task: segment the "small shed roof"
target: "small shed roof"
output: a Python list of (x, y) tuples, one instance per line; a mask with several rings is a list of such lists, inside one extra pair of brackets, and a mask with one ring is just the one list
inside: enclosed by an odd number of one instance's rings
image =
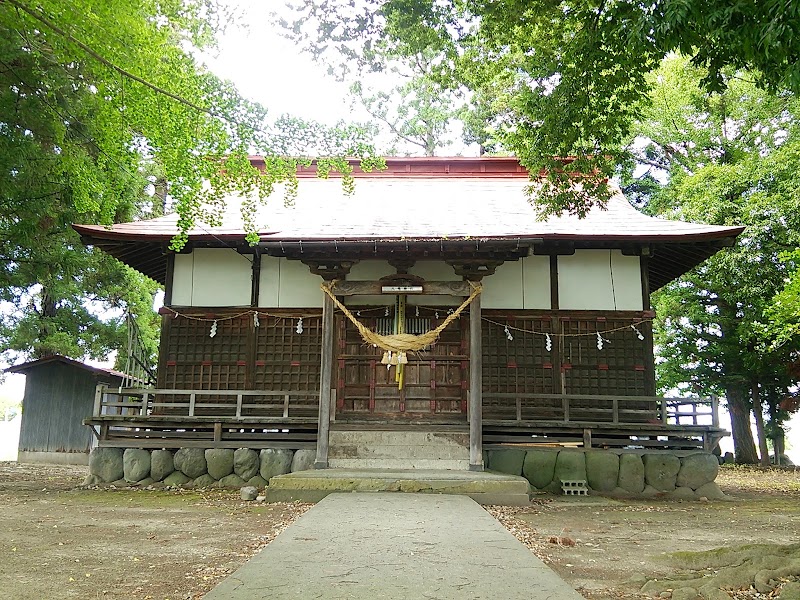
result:
[[(707, 225), (651, 217), (643, 214), (630, 205), (615, 185), (606, 209), (593, 208), (583, 220), (569, 213), (539, 221), (535, 209), (535, 194), (528, 175), (515, 158), (389, 158), (387, 171), (365, 173), (355, 170), (357, 179), (353, 195), (345, 194), (339, 178), (317, 179), (313, 169), (301, 170), (297, 198), (289, 207), (284, 204), (284, 190), (279, 186), (258, 211), (254, 220), (263, 246), (300, 244), (335, 245), (391, 242), (420, 243), (433, 241), (451, 244), (468, 239), (486, 242), (559, 243), (599, 244), (609, 248), (627, 244), (658, 245), (663, 251), (653, 259), (651, 282), (657, 288), (710, 256), (724, 245), (729, 245), (744, 228)], [(150, 220), (110, 226), (75, 225), (87, 243), (95, 244), (133, 267), (163, 283), (166, 275), (164, 246), (178, 231), (178, 216), (173, 214)], [(240, 197), (229, 197), (219, 227), (198, 225), (189, 232), (189, 241), (217, 245), (244, 242)]]
[(14, 373), (27, 374), (38, 367), (56, 362), (58, 362), (85, 370), (100, 376), (107, 376), (122, 379), (126, 378), (125, 373), (111, 369), (92, 366), (76, 360), (60, 355), (52, 355), (50, 356), (13, 366), (4, 370), (8, 373)]

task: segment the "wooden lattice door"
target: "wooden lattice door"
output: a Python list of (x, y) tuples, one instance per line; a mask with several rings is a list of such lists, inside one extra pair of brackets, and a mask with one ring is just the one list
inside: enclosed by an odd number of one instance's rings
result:
[[(396, 367), (387, 368), (381, 361), (383, 351), (364, 343), (354, 326), (345, 318), (337, 317), (336, 327), (338, 343), (336, 380), (337, 394), (337, 414), (344, 416), (374, 415), (389, 417), (436, 417), (464, 421), (467, 408), (468, 370), (468, 319), (463, 316), (449, 325), (435, 344), (423, 351), (408, 354), (408, 362), (405, 366), (403, 388), (399, 389), (395, 377)], [(407, 319), (406, 332), (417, 333), (436, 327), (445, 317), (446, 308), (439, 311), (432, 309), (420, 309), (419, 315)], [(382, 317), (368, 316), (360, 320), (370, 329), (380, 332), (385, 325)]]

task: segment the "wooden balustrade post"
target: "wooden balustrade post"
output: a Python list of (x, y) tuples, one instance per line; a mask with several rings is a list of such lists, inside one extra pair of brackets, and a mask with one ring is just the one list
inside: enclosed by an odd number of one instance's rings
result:
[(711, 395), (710, 400), (711, 398), (712, 422), (712, 426), (719, 429), (719, 399), (717, 395)]
[(320, 379), (317, 451), (314, 467), (318, 469), (328, 468), (329, 435), (331, 415), (331, 385), (334, 347), (334, 321), (333, 317), (334, 305), (332, 300), (327, 294), (323, 294), (322, 331), (321, 366)]
[(93, 416), (100, 416), (102, 413), (102, 407), (104, 390), (105, 386), (102, 384), (97, 384), (95, 391), (95, 396), (94, 401)]

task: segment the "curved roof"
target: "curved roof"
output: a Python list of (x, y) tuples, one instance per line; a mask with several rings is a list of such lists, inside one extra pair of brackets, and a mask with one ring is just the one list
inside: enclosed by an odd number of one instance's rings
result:
[[(359, 173), (352, 196), (345, 193), (339, 178), (323, 179), (301, 176), (295, 203), (286, 207), (280, 185), (258, 210), (254, 221), (262, 244), (389, 242), (457, 241), (466, 239), (493, 240), (522, 240), (619, 246), (626, 244), (672, 246), (671, 253), (683, 247), (687, 256), (674, 268), (665, 268), (653, 283), (657, 288), (713, 254), (722, 245), (729, 245), (744, 228), (697, 224), (651, 217), (636, 211), (612, 183), (614, 194), (605, 209), (593, 208), (584, 219), (566, 214), (540, 221), (530, 199), (531, 181), (515, 159), (394, 159), (389, 172)], [(154, 246), (162, 256), (165, 244), (178, 232), (176, 215), (110, 226), (74, 225), (86, 242), (99, 245), (128, 264), (153, 277), (155, 263), (166, 262), (151, 252)], [(216, 244), (243, 243), (243, 225), (240, 208), (241, 198), (229, 197), (219, 227), (200, 224), (189, 232), (189, 241)], [(151, 247), (150, 256), (144, 256), (146, 247)]]

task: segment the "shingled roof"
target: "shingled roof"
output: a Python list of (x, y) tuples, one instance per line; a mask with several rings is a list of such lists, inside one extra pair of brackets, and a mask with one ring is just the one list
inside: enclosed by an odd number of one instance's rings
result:
[[(414, 244), (436, 241), (443, 248), (467, 240), (515, 242), (540, 248), (555, 244), (584, 247), (650, 246), (657, 249), (651, 263), (651, 285), (655, 289), (710, 256), (722, 246), (730, 245), (743, 228), (706, 225), (648, 217), (630, 205), (617, 187), (605, 210), (595, 208), (583, 219), (568, 214), (539, 221), (529, 195), (531, 181), (515, 159), (497, 158), (467, 159), (411, 159), (391, 159), (387, 171), (358, 174), (354, 194), (345, 195), (339, 178), (317, 179), (312, 171), (302, 171), (297, 198), (292, 206), (284, 206), (283, 190), (278, 188), (257, 213), (255, 220), (262, 246), (286, 248), (294, 244), (345, 246), (349, 244), (404, 242)], [(177, 214), (159, 218), (109, 226), (75, 225), (87, 243), (96, 244), (128, 264), (163, 283), (165, 275), (164, 248), (177, 231)], [(199, 225), (189, 232), (189, 242), (211, 245), (242, 244), (244, 235), (240, 209), (241, 198), (227, 198), (227, 208), (220, 227)]]

